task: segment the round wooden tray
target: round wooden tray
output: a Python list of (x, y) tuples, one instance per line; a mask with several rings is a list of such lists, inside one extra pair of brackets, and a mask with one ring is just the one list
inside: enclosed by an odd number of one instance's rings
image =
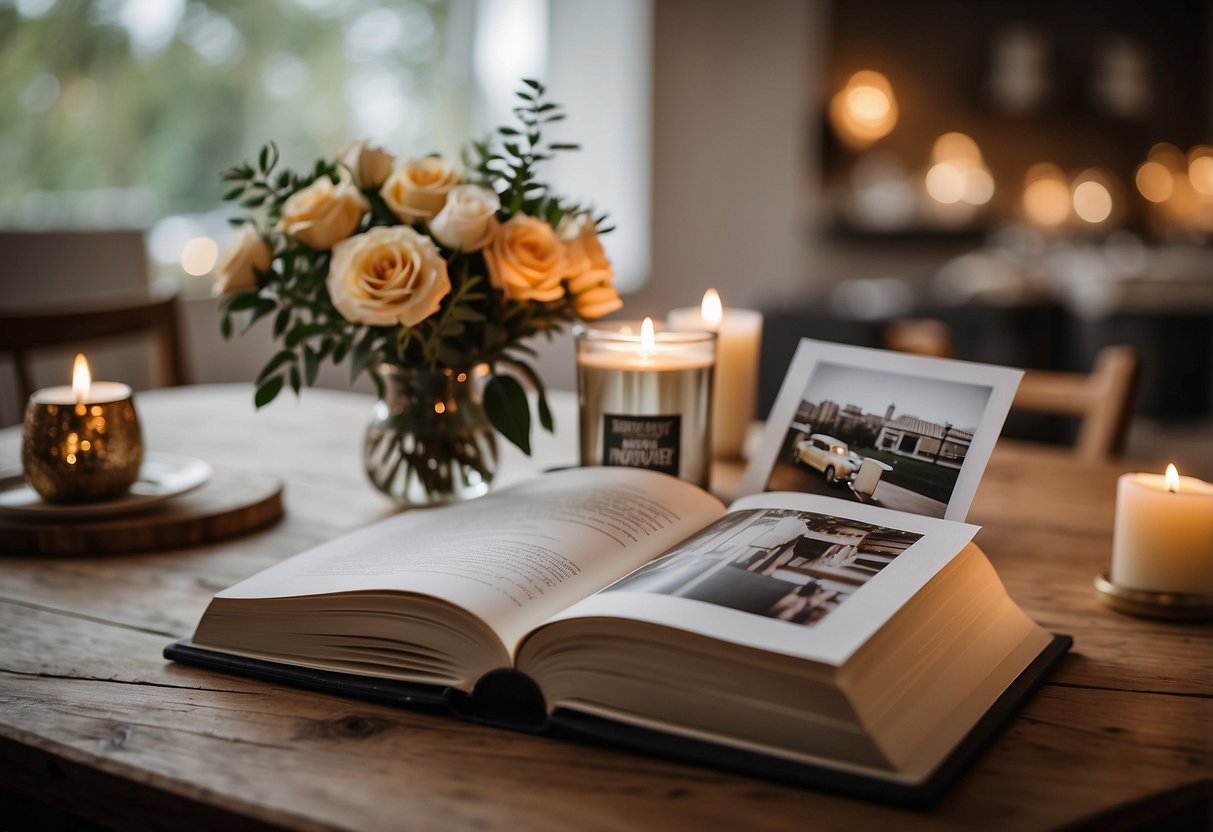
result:
[(197, 490), (166, 501), (137, 514), (89, 519), (46, 519), (30, 520), (0, 519), (0, 554), (18, 556), (81, 556), (122, 554), (200, 545), (230, 538), (271, 525), (283, 517), (282, 481), (274, 476), (216, 469), (209, 482)]

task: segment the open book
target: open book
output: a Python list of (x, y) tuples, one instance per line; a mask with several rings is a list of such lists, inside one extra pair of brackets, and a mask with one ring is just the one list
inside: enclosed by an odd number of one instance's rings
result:
[(1027, 618), (1007, 595), (987, 559), (971, 541), (975, 526), (809, 494), (772, 492), (742, 498), (727, 508), (704, 491), (667, 475), (638, 469), (586, 468), (546, 474), (472, 503), (398, 515), (284, 561), (215, 596), (191, 640), (168, 646), (169, 658), (391, 701), (444, 703), (464, 716), (626, 745), (785, 779), (900, 801), (933, 798), (1066, 646)]

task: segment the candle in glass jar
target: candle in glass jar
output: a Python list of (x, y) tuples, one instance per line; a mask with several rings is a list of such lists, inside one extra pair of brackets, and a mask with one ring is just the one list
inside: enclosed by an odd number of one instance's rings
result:
[(54, 502), (88, 502), (112, 499), (123, 495), (137, 479), (142, 459), (142, 435), (133, 404), (131, 387), (115, 382), (92, 382), (85, 356), (76, 355), (72, 384), (40, 389), (31, 394), (25, 413), (22, 437), (22, 464), (27, 481), (44, 499)]
[(1124, 474), (1118, 480), (1111, 580), (1117, 585), (1140, 590), (1213, 596), (1213, 485), (1192, 477), (1180, 477), (1174, 465), (1169, 465), (1166, 475), (1139, 473)]
[(710, 473), (711, 396), (716, 339), (713, 333), (683, 333), (657, 332), (649, 318), (639, 328), (632, 324), (598, 325), (577, 331), (577, 362), (580, 411), (580, 448), (582, 465), (617, 465), (658, 470), (707, 487)]
[(747, 430), (755, 417), (760, 348), (763, 318), (760, 312), (747, 309), (724, 308), (716, 289), (708, 289), (699, 308), (681, 308), (672, 310), (668, 317), (668, 327), (675, 331), (709, 330), (717, 333), (717, 353), (713, 416), (713, 453), (719, 459), (736, 459), (742, 456)]

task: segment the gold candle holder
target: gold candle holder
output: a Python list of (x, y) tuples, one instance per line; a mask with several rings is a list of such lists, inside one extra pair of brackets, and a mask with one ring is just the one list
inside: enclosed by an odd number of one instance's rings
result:
[(52, 387), (36, 391), (30, 398), (24, 416), (22, 439), (22, 464), (27, 481), (47, 502), (82, 503), (114, 499), (124, 494), (138, 477), (143, 455), (142, 437), (129, 386), (114, 382), (88, 383), (86, 364), (84, 385)]

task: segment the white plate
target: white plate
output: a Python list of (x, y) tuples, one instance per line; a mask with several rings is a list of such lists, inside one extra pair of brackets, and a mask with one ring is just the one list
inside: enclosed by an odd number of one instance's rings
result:
[(174, 454), (146, 453), (142, 464), (139, 477), (126, 494), (117, 499), (90, 503), (53, 503), (46, 501), (26, 482), (20, 469), (0, 470), (0, 518), (32, 520), (89, 519), (137, 512), (200, 487), (210, 480), (212, 473), (211, 466), (203, 460)]

